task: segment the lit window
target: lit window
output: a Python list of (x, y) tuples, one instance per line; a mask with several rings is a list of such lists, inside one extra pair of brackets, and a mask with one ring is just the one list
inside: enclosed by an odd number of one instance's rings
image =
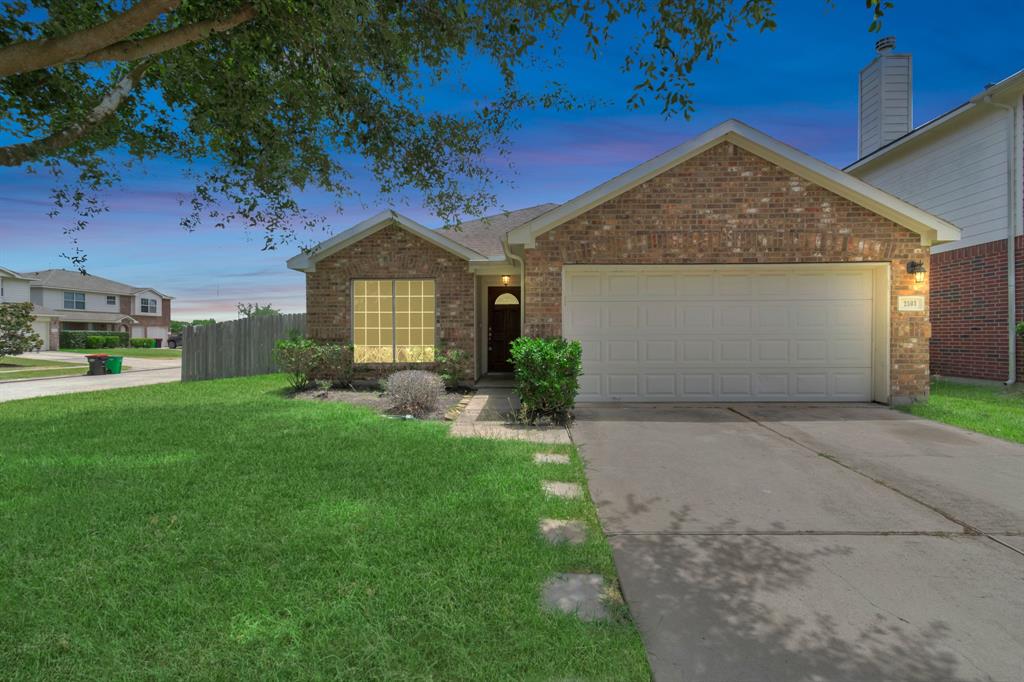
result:
[(140, 313), (157, 313), (157, 303), (155, 299), (141, 298), (140, 307)]
[(519, 300), (513, 294), (509, 293), (502, 293), (494, 301), (495, 305), (519, 305)]
[(64, 308), (69, 309), (84, 310), (86, 306), (85, 303), (85, 294), (81, 292), (64, 292)]
[(435, 288), (433, 280), (356, 280), (354, 284), (353, 303), (354, 319), (353, 323), (354, 361), (360, 363), (405, 363), (432, 362), (434, 358), (435, 330)]

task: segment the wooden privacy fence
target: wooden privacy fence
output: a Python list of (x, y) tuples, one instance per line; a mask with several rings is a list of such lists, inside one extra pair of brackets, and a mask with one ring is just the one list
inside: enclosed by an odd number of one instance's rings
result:
[(202, 380), (273, 373), (279, 371), (272, 357), (276, 341), (287, 338), (293, 333), (306, 334), (306, 314), (291, 314), (261, 316), (202, 326), (185, 328), (182, 339), (182, 381)]

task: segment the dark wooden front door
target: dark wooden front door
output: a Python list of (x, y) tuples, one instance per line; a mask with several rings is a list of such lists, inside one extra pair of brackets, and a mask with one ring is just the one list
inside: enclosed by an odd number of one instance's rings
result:
[(488, 356), (487, 368), (489, 372), (511, 372), (513, 368), (510, 361), (509, 347), (512, 341), (520, 336), (520, 287), (488, 287)]

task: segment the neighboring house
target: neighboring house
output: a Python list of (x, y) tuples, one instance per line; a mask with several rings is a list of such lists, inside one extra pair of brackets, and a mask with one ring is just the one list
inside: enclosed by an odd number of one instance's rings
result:
[(171, 298), (152, 288), (136, 287), (99, 277), (61, 269), (22, 273), (0, 268), (0, 283), (3, 287), (2, 302), (32, 302), (36, 316), (34, 326), (44, 341), (44, 349), (59, 349), (59, 332), (73, 330), (118, 331), (128, 332), (131, 338), (156, 338), (162, 346), (166, 344), (171, 312)]
[(520, 335), (560, 335), (581, 341), (584, 356), (579, 399), (613, 401), (851, 401), (905, 402), (926, 397), (929, 389), (928, 277), (915, 271), (928, 264), (930, 246), (961, 238), (957, 227), (742, 124), (729, 121), (559, 206), (540, 206), (462, 225), (460, 230), (431, 230), (393, 211), (385, 211), (288, 260), (289, 267), (306, 273), (308, 332), (314, 338), (354, 343), (356, 362), (377, 371), (431, 360), (435, 346), (460, 348), (473, 357), (477, 375), (509, 371), (508, 342)]
[[(20, 303), (31, 302), (31, 285), (35, 280), (32, 276), (5, 268), (0, 266), (0, 303)], [(43, 309), (38, 306), (34, 306), (35, 319), (32, 324), (34, 332), (39, 336), (43, 343), (41, 350), (57, 349), (58, 345), (59, 323), (59, 316), (56, 312)]]
[(962, 105), (918, 127), (912, 128), (912, 68), (910, 55), (894, 53), (895, 41), (889, 37), (878, 42), (876, 57), (860, 74), (859, 159), (845, 171), (957, 225), (962, 231), (962, 239), (933, 248), (929, 276), (931, 283), (931, 369), (934, 374), (1014, 382), (1024, 375), (1024, 346), (1016, 336), (1013, 322), (1024, 319), (1024, 200), (1022, 193), (1024, 169), (1024, 70), (983, 89)]

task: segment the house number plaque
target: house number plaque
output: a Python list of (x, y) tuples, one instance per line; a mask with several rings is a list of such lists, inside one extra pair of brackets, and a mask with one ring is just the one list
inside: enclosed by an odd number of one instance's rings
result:
[(898, 296), (898, 311), (903, 312), (924, 312), (925, 308), (925, 296)]

